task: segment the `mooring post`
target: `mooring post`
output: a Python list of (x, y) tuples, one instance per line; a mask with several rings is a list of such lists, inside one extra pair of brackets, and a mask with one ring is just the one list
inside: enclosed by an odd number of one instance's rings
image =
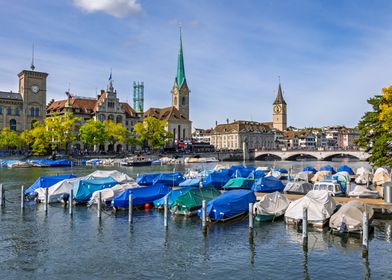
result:
[(128, 200), (129, 204), (128, 215), (128, 221), (131, 225), (133, 222), (133, 202), (132, 193), (129, 193)]
[(24, 185), (22, 185), (21, 188), (21, 197), (20, 206), (23, 211), (24, 207)]
[(368, 254), (368, 243), (369, 225), (368, 213), (365, 207), (365, 211), (363, 214), (363, 227), (362, 231), (363, 231), (362, 245), (363, 249), (362, 254), (365, 258)]
[(302, 228), (302, 232), (303, 246), (306, 247), (307, 247), (308, 239), (308, 211), (307, 207), (304, 207), (303, 210), (303, 215)]
[(368, 172), (367, 177), (367, 181), (366, 186), (367, 184), (367, 189), (369, 189), (370, 181), (370, 175)]
[(199, 188), (203, 188), (203, 176), (201, 176), (200, 179), (199, 184)]
[(253, 203), (249, 203), (249, 229), (253, 229), (254, 225), (254, 221), (253, 208)]
[(164, 198), (164, 228), (166, 229), (168, 226), (168, 196), (167, 194)]
[(97, 217), (100, 218), (101, 218), (101, 208), (102, 204), (101, 206), (102, 200), (102, 192), (100, 192), (98, 193), (98, 197), (97, 212)]
[(5, 191), (3, 187), (3, 184), (0, 184), (0, 206), (1, 208), (5, 207)]
[(47, 212), (48, 210), (48, 188), (45, 188), (45, 198), (44, 207), (44, 211)]
[(206, 204), (206, 200), (202, 200), (202, 228), (203, 234), (206, 234), (207, 232), (207, 221)]
[(73, 189), (71, 189), (69, 195), (68, 203), (69, 205), (69, 215), (72, 216), (73, 214)]

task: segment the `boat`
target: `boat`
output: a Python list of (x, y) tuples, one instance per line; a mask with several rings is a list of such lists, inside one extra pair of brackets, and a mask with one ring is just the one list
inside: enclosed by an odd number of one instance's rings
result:
[(366, 185), (371, 182), (372, 177), (370, 169), (363, 167), (361, 167), (356, 170), (355, 179), (355, 183), (359, 185)]
[(186, 159), (185, 157), (184, 163), (205, 163), (216, 162), (220, 162), (214, 157), (187, 157)]
[(136, 207), (153, 204), (154, 201), (163, 197), (170, 192), (170, 188), (162, 184), (155, 185), (138, 188), (128, 189), (124, 191), (118, 196), (112, 200), (111, 205), (114, 210), (123, 209), (129, 209), (129, 195), (132, 194), (132, 207)]
[(370, 207), (368, 207), (362, 202), (357, 200), (353, 200), (346, 203), (334, 214), (330, 217), (329, 225), (332, 231), (336, 233), (354, 233), (359, 234), (362, 232), (363, 218), (363, 212), (367, 211), (369, 219), (369, 225), (371, 222), (374, 214), (374, 210)]
[[(206, 206), (206, 210), (207, 220), (211, 222), (223, 222), (228, 221), (247, 214), (249, 210), (249, 203), (255, 203), (256, 199), (255, 195), (253, 191), (245, 190), (236, 190), (228, 191), (208, 202)], [(198, 212), (198, 216), (202, 217), (202, 212), (200, 209)]]
[(339, 184), (340, 185), (343, 192), (346, 193), (347, 188), (350, 184), (351, 179), (349, 173), (346, 171), (340, 171), (331, 176), (331, 177), (332, 180), (336, 180)]
[(387, 182), (391, 182), (391, 176), (389, 172), (390, 171), (383, 167), (378, 167), (380, 168), (377, 168), (374, 174), (372, 181), (375, 188), (379, 193), (380, 197), (383, 197), (383, 184)]
[(166, 186), (171, 187), (179, 186), (180, 183), (186, 180), (182, 173), (178, 172), (175, 172), (171, 173), (162, 173), (157, 176), (153, 181), (153, 185), (158, 184), (162, 184)]
[(96, 166), (100, 164), (102, 160), (100, 159), (92, 159), (88, 160), (85, 162), (86, 166)]
[(128, 158), (125, 159), (121, 162), (119, 163), (123, 166), (151, 166), (152, 164), (152, 160), (150, 159), (148, 159), (142, 156), (136, 156)]
[(213, 186), (218, 189), (221, 189), (230, 179), (230, 177), (227, 172), (224, 171), (226, 170), (222, 170), (218, 171), (215, 171), (209, 174), (207, 177), (203, 178), (203, 186)]
[(39, 188), (34, 191), (37, 193), (37, 197), (38, 201), (43, 203), (47, 200), (46, 199), (45, 195), (46, 189), (48, 190), (48, 203), (53, 203), (64, 202), (68, 201), (69, 197), (70, 190), (74, 189), (74, 184), (78, 182), (83, 179), (87, 179), (87, 177), (80, 177), (78, 178), (66, 179), (58, 182), (49, 188)]
[(204, 199), (207, 203), (211, 200), (217, 197), (222, 194), (214, 187), (209, 185), (209, 187), (197, 188), (193, 188), (184, 193), (177, 197), (171, 205), (170, 209), (173, 215), (180, 215), (191, 216), (196, 215), (198, 210), (202, 207), (202, 202)]
[(255, 192), (265, 192), (269, 193), (277, 191), (279, 192), (283, 191), (285, 186), (284, 185), (281, 181), (273, 176), (267, 176), (255, 180), (252, 189)]
[(379, 192), (377, 191), (367, 189), (365, 186), (360, 185), (356, 185), (353, 190), (348, 193), (349, 197), (364, 198), (372, 198), (376, 199), (379, 198)]
[(168, 197), (168, 207), (170, 208), (173, 203), (179, 196), (192, 189), (192, 187), (182, 187), (182, 188), (174, 190), (171, 190), (169, 193), (163, 197), (153, 201), (154, 206), (159, 209), (163, 208), (164, 207), (165, 199), (166, 196)]
[(253, 172), (249, 174), (247, 178), (252, 179), (258, 179), (266, 176), (266, 173), (264, 171), (260, 170), (257, 170), (253, 171)]
[(48, 188), (52, 186), (57, 183), (66, 179), (76, 178), (77, 177), (71, 174), (63, 174), (65, 175), (49, 176), (40, 176), (29, 188), (25, 190), (24, 194), (27, 198), (31, 197), (32, 198), (37, 196), (36, 190), (39, 188)]
[(103, 178), (94, 178), (84, 179), (80, 180), (74, 184), (74, 194), (73, 201), (76, 203), (87, 203), (90, 199), (92, 195), (95, 191), (101, 190), (106, 188), (110, 188), (118, 184), (117, 180), (116, 182), (112, 177), (105, 177)]
[(73, 162), (69, 160), (62, 159), (58, 160), (53, 160), (47, 159), (45, 160), (31, 160), (30, 163), (35, 167), (69, 167), (73, 166)]
[(330, 217), (334, 212), (336, 208), (336, 202), (328, 191), (311, 190), (304, 197), (294, 201), (292, 201), (286, 210), (285, 215), (285, 223), (290, 224), (298, 225), (302, 222), (303, 216), (303, 208), (308, 208), (308, 223), (311, 227), (320, 228), (320, 229), (327, 225)]
[(343, 171), (348, 173), (350, 175), (348, 176), (353, 176), (354, 174), (353, 170), (348, 166), (346, 165), (341, 165), (343, 166), (339, 166), (337, 170), (338, 172), (342, 172)]
[(306, 194), (310, 191), (313, 190), (313, 184), (310, 183), (305, 181), (299, 180), (297, 181), (292, 181), (287, 183), (283, 191), (284, 192), (290, 194)]
[(272, 192), (274, 193), (269, 193), (263, 196), (260, 201), (256, 202), (253, 209), (255, 216), (255, 221), (272, 221), (284, 215), (285, 212), (290, 203), (290, 201), (287, 196), (278, 192)]
[(332, 180), (326, 179), (328, 180), (323, 180), (319, 182), (316, 182), (313, 187), (313, 190), (320, 191), (328, 191), (332, 196), (336, 196), (338, 197), (346, 195), (343, 193), (341, 186), (336, 180)]
[(33, 166), (30, 162), (18, 161), (15, 162), (7, 164), (7, 167), (12, 168), (29, 168)]
[(315, 183), (319, 181), (323, 180), (327, 177), (329, 177), (333, 174), (330, 171), (326, 170), (321, 170), (317, 172), (313, 175), (315, 176), (312, 176), (311, 181), (313, 183)]
[(332, 174), (335, 174), (336, 172), (332, 166), (330, 165), (325, 165), (327, 166), (320, 167), (320, 171), (328, 171)]
[(244, 178), (240, 177), (242, 178), (233, 178), (228, 181), (223, 187), (222, 189), (226, 190), (237, 189), (246, 189), (250, 190), (251, 189), (253, 185), (255, 180), (254, 179), (250, 179)]
[(311, 178), (315, 175), (313, 174), (316, 174), (311, 171), (301, 171), (303, 172), (299, 172), (293, 176), (293, 180), (296, 181), (302, 181), (307, 182), (311, 181)]
[(101, 190), (95, 191), (92, 195), (88, 203), (88, 206), (90, 206), (98, 203), (99, 199), (99, 195), (101, 194), (101, 201), (105, 204), (109, 206), (112, 200), (116, 197), (120, 195), (123, 191), (127, 189), (140, 188), (141, 186), (136, 183), (126, 183), (124, 184), (118, 184), (110, 188), (106, 188)]
[(233, 169), (234, 171), (231, 176), (231, 178), (246, 178), (255, 171), (255, 168), (253, 167), (242, 167), (236, 168), (238, 167), (237, 165), (235, 169)]
[(179, 184), (179, 187), (200, 187), (201, 179), (195, 178), (191, 179), (187, 179)]
[(87, 176), (87, 177), (102, 178), (111, 177), (117, 182), (121, 184), (130, 182), (134, 182), (134, 179), (130, 177), (126, 174), (117, 170), (97, 170), (92, 173), (88, 175)]
[(151, 174), (146, 174), (138, 175), (136, 179), (136, 183), (143, 186), (149, 186), (153, 185), (154, 181), (161, 173), (155, 173)]
[(318, 172), (316, 168), (315, 170), (315, 168), (311, 166), (306, 166), (308, 167), (304, 167), (303, 170), (305, 172), (309, 171), (313, 173), (314, 174), (316, 174)]

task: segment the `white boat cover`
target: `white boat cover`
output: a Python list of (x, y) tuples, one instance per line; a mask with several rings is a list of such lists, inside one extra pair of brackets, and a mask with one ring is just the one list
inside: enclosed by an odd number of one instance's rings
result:
[(336, 203), (328, 191), (320, 191), (312, 190), (307, 193), (307, 195), (300, 199), (291, 202), (285, 213), (285, 217), (297, 220), (302, 220), (303, 216), (303, 209), (305, 206), (308, 210), (308, 220), (310, 223), (323, 221), (328, 218), (332, 215), (336, 207)]
[(257, 166), (256, 171), (260, 171), (258, 170), (266, 172), (270, 171), (270, 167), (262, 166), (264, 167), (258, 167)]
[[(77, 178), (67, 179), (61, 181), (48, 188), (48, 203), (52, 203), (59, 202), (61, 198), (61, 196), (65, 194), (69, 194), (70, 190), (73, 189), (75, 183), (76, 183), (83, 179), (87, 179), (89, 177), (87, 176), (85, 177), (81, 177)], [(38, 198), (41, 202), (45, 202), (45, 188), (38, 188), (34, 191), (38, 194)]]
[[(362, 202), (357, 200), (353, 200), (346, 203), (334, 214), (330, 217), (329, 226), (334, 229), (340, 229), (341, 224), (345, 222), (347, 232), (362, 230), (363, 217), (363, 213), (365, 210), (366, 205)], [(373, 209), (371, 207), (367, 207), (367, 211), (370, 219), (373, 217), (374, 213)]]
[(369, 169), (364, 167), (361, 167), (356, 170), (356, 175), (355, 182), (358, 184), (364, 185), (367, 184), (369, 178), (370, 180), (371, 178), (371, 173)]
[(344, 171), (340, 171), (333, 175), (333, 178), (340, 182), (342, 182), (346, 184), (350, 182), (350, 176), (348, 172)]
[(280, 179), (282, 177), (282, 173), (276, 170), (272, 170), (265, 176), (272, 176), (278, 179)]
[(373, 191), (368, 189), (364, 186), (360, 185), (356, 185), (354, 189), (353, 190), (349, 192), (349, 196), (352, 197), (362, 197), (373, 198), (377, 198), (379, 197), (379, 193), (377, 191)]
[(126, 174), (116, 170), (96, 170), (96, 171), (88, 175), (88, 176), (96, 178), (100, 178), (111, 177), (116, 181), (119, 183), (134, 182), (134, 179), (133, 179)]
[(373, 177), (373, 184), (376, 186), (380, 186), (384, 184), (385, 182), (389, 182), (391, 181), (391, 177), (387, 169), (380, 167), (379, 169), (378, 167)]
[(120, 184), (116, 185), (111, 188), (95, 191), (92, 195), (90, 200), (87, 205), (97, 204), (99, 199), (99, 193), (101, 193), (102, 202), (110, 201), (114, 198), (120, 195), (124, 190), (133, 188), (137, 188), (141, 187), (140, 185), (134, 182), (132, 183)]
[(325, 171), (319, 171), (315, 174), (314, 175), (311, 179), (311, 182), (314, 183), (319, 181), (324, 180), (325, 176), (330, 176), (332, 175), (330, 171), (329, 171), (323, 170)]
[(217, 164), (214, 168), (213, 170), (216, 171), (223, 169), (229, 169), (229, 165), (227, 165)]
[(309, 171), (302, 171), (294, 175), (294, 181), (302, 181), (309, 182), (313, 176), (314, 175), (313, 172)]
[(311, 190), (313, 190), (313, 184), (309, 183), (305, 181), (295, 181), (293, 182), (288, 182), (285, 187), (283, 191), (285, 192), (298, 193), (306, 194), (307, 193)]
[(266, 215), (270, 216), (272, 215), (277, 217), (283, 215), (290, 203), (290, 201), (287, 197), (287, 196), (278, 192), (272, 192), (274, 193), (269, 193), (262, 197), (260, 201), (254, 204), (254, 213), (256, 213), (256, 215)]

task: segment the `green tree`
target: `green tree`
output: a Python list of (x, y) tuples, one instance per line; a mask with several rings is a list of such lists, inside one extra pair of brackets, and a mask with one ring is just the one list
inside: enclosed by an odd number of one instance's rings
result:
[(15, 131), (11, 130), (8, 128), (3, 128), (0, 133), (0, 147), (10, 149), (16, 148), (21, 146), (22, 142), (21, 138), (20, 137)]
[(168, 121), (160, 120), (151, 116), (144, 119), (144, 121), (135, 125), (133, 133), (136, 135), (140, 142), (147, 142), (150, 147), (154, 150), (158, 150), (165, 145), (166, 141), (173, 138), (173, 134), (167, 131), (166, 132), (167, 122)]
[(124, 143), (129, 132), (122, 124), (123, 123), (115, 123), (109, 120), (105, 120), (104, 122), (105, 130), (108, 142), (111, 144), (120, 143)]
[(91, 146), (103, 144), (107, 141), (107, 136), (105, 126), (102, 122), (98, 120), (90, 119), (80, 127), (79, 132), (79, 136), (81, 141), (86, 145)]
[(32, 129), (27, 131), (22, 132), (21, 137), (21, 138), (26, 144), (30, 146), (33, 154), (36, 155), (46, 155), (50, 149), (49, 143), (50, 141), (50, 136), (46, 128), (42, 123), (36, 122), (35, 122)]
[(391, 130), (392, 124), (390, 123), (391, 117), (386, 114), (391, 107), (392, 103), (392, 99), (390, 95), (392, 91), (392, 87), (383, 89), (383, 95), (376, 95), (367, 101), (372, 107), (372, 111), (366, 112), (358, 124), (359, 136), (356, 140), (356, 142), (360, 147), (368, 149), (371, 154), (369, 161), (376, 166), (380, 166), (387, 165), (392, 166), (392, 159), (391, 150), (389, 144), (392, 143), (392, 135)]

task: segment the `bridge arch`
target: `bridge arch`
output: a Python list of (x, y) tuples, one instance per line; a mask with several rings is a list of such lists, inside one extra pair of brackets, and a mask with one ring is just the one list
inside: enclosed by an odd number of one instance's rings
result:
[(275, 154), (271, 153), (264, 153), (262, 154), (261, 154), (256, 157), (255, 158), (256, 161), (272, 161), (276, 160), (278, 161), (283, 160), (282, 157), (279, 156)]
[(358, 158), (358, 157), (348, 153), (341, 152), (339, 153), (334, 153), (329, 155), (323, 158), (325, 159), (322, 160), (326, 161), (330, 161), (334, 158), (346, 158), (360, 160), (360, 158)]
[(297, 153), (299, 154), (294, 154), (289, 156), (289, 157), (286, 158), (287, 161), (293, 161), (306, 159), (307, 160), (315, 160), (319, 159), (315, 156), (307, 153)]

